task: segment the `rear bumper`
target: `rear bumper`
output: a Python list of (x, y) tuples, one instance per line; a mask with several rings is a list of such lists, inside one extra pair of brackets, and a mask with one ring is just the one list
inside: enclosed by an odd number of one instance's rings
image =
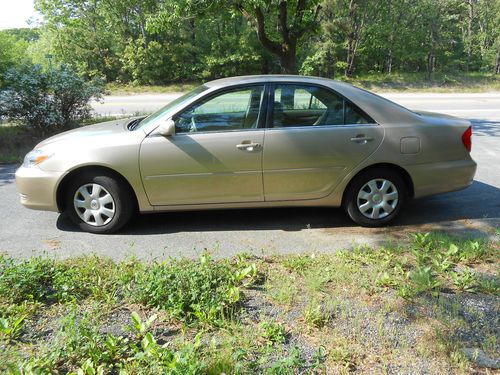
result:
[(27, 168), (21, 166), (16, 172), (15, 177), (17, 189), (20, 195), (20, 202), (26, 207), (31, 209), (51, 211), (58, 211), (56, 199), (56, 188), (64, 172), (46, 172), (37, 167), (31, 167)]
[(413, 181), (414, 187), (415, 198), (419, 198), (436, 194), (455, 191), (464, 189), (471, 185), (475, 175), (477, 164), (471, 159), (469, 160), (459, 160), (409, 166), (404, 166), (411, 176)]

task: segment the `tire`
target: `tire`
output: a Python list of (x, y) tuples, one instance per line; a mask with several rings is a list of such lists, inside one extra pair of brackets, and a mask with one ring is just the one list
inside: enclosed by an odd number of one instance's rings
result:
[(119, 230), (128, 223), (135, 209), (135, 205), (129, 188), (115, 178), (109, 175), (94, 175), (87, 172), (80, 175), (71, 180), (66, 189), (64, 197), (64, 202), (65, 212), (70, 218), (81, 230), (92, 233), (101, 234), (106, 234), (113, 233)]
[(349, 185), (345, 195), (343, 206), (349, 217), (356, 223), (365, 227), (379, 227), (387, 225), (395, 219), (406, 202), (408, 195), (408, 190), (406, 184), (398, 173), (392, 169), (382, 168), (366, 170), (354, 178)]

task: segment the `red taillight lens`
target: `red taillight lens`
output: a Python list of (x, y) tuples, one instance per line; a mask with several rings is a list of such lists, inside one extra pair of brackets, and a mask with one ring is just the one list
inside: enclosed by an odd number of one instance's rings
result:
[(467, 128), (467, 130), (463, 133), (462, 137), (462, 141), (465, 147), (468, 151), (469, 152), (471, 152), (472, 144), (472, 139), (471, 141), (472, 133), (472, 128), (471, 126)]

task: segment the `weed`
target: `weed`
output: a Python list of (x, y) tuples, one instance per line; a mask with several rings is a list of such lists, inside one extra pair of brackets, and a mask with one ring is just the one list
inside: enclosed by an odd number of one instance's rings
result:
[(471, 292), (477, 292), (477, 280), (474, 272), (470, 270), (464, 270), (460, 272), (451, 272), (450, 275), (453, 283), (460, 291)]
[(312, 299), (305, 308), (303, 312), (303, 316), (305, 321), (307, 325), (311, 327), (320, 328), (326, 325), (330, 321), (332, 316), (332, 312), (327, 309), (327, 307), (318, 302), (316, 299)]
[(269, 344), (281, 344), (285, 343), (286, 339), (286, 330), (283, 324), (278, 322), (273, 322), (264, 321), (260, 325), (262, 332), (262, 337), (267, 340)]
[(327, 354), (325, 346), (320, 346), (312, 358), (311, 368), (314, 370), (322, 370), (323, 372), (326, 370), (324, 364), (326, 360), (327, 356)]
[(15, 340), (19, 337), (21, 332), (22, 332), (24, 320), (25, 320), (26, 316), (22, 315), (23, 316), (13, 317), (0, 318), (0, 339), (10, 342)]
[(289, 256), (283, 259), (283, 263), (282, 263), (285, 268), (289, 270), (297, 273), (302, 274), (314, 263), (314, 258), (309, 255), (292, 255), (294, 256)]
[(446, 254), (438, 253), (433, 255), (432, 260), (432, 264), (437, 271), (441, 273), (445, 273), (452, 269), (454, 265)]
[(14, 303), (19, 303), (25, 301), (39, 301), (44, 302), (53, 298), (53, 291), (51, 287), (55, 272), (55, 266), (53, 260), (38, 258), (34, 258), (16, 263), (11, 259), (6, 259), (0, 256), (0, 295)]
[[(460, 350), (468, 344), (496, 354), (498, 344), (491, 320), (490, 303), (486, 304), (484, 312), (460, 303), (459, 292), (470, 292), (498, 294), (498, 243), (478, 240), (452, 239), (444, 235), (432, 233), (413, 237), (410, 247), (391, 245), (378, 249), (361, 248), (329, 255), (256, 258), (243, 254), (230, 260), (212, 260), (206, 253), (196, 261), (183, 258), (149, 265), (132, 259), (119, 263), (96, 257), (59, 260), (38, 258), (16, 261), (0, 256), (0, 372), (18, 374), (65, 373), (81, 375), (114, 374), (241, 374), (254, 373), (275, 374), (348, 372), (354, 370), (362, 372), (376, 359), (380, 370), (402, 369), (415, 354), (425, 354), (423, 361), (444, 367), (444, 372), (469, 371), (471, 366)], [(288, 326), (276, 320), (277, 315), (296, 320), (301, 313), (303, 324)], [(248, 314), (239, 315), (249, 286), (254, 297), (248, 307)], [(289, 348), (296, 336), (309, 354), (307, 360), (298, 348)], [(442, 288), (454, 288), (455, 294), (432, 298)], [(129, 321), (123, 322), (121, 313), (131, 308), (140, 313), (132, 313)], [(265, 320), (256, 321), (261, 303)], [(435, 330), (431, 346), (425, 332)], [(402, 300), (386, 289), (395, 289), (400, 296), (413, 301)], [(410, 342), (406, 337), (406, 329), (415, 330)], [(395, 352), (402, 359), (403, 367), (397, 367)], [(306, 346), (322, 344), (316, 353)], [(296, 331), (303, 326), (311, 327), (307, 333)], [(410, 327), (396, 333), (401, 323)], [(471, 337), (473, 342), (464, 342), (462, 336)], [(287, 304), (285, 312), (276, 302)], [(469, 263), (475, 263), (474, 269), (466, 269)], [(409, 319), (403, 322), (399, 319), (407, 314)], [(257, 284), (265, 279), (263, 289)], [(387, 317), (396, 319), (385, 324)]]
[(434, 294), (436, 293), (438, 289), (441, 285), (440, 281), (436, 279), (432, 271), (431, 267), (418, 267), (415, 271), (411, 273), (411, 279), (416, 294), (424, 292), (430, 292)]
[(399, 283), (396, 277), (388, 272), (386, 271), (380, 275), (376, 281), (377, 286), (388, 287), (394, 287), (398, 285)]
[(283, 273), (273, 269), (268, 272), (268, 275), (265, 286), (266, 291), (275, 302), (288, 306), (292, 305), (296, 298), (298, 290), (296, 286), (296, 276)]
[(500, 281), (496, 278), (491, 279), (489, 278), (484, 277), (480, 277), (477, 279), (478, 285), (478, 290), (481, 292), (496, 295), (500, 295)]
[(77, 370), (76, 374), (72, 372), (72, 374), (79, 375), (104, 375), (104, 366), (102, 365), (96, 367), (92, 360), (88, 359), (82, 364), (82, 367)]
[(19, 303), (25, 301), (32, 301), (46, 303), (51, 303), (59, 301), (74, 301), (83, 299), (91, 295), (97, 298), (112, 299), (114, 292), (115, 283), (113, 270), (116, 265), (109, 260), (95, 257), (86, 257), (78, 258), (64, 262), (55, 262), (55, 260), (38, 257), (18, 262), (0, 257), (0, 294), (14, 303)]
[(133, 311), (131, 315), (132, 323), (130, 326), (131, 331), (135, 333), (137, 337), (144, 337), (151, 326), (157, 318), (156, 314), (149, 317), (146, 321), (142, 321), (138, 313)]
[(307, 288), (311, 291), (316, 292), (324, 291), (326, 284), (330, 282), (331, 280), (330, 270), (327, 267), (322, 269), (315, 269), (310, 271), (306, 273), (305, 280), (305, 284)]
[(166, 310), (171, 316), (188, 324), (198, 322), (210, 325), (219, 325), (223, 319), (232, 317), (237, 310), (242, 297), (240, 286), (244, 285), (244, 280), (250, 279), (257, 273), (255, 265), (240, 269), (225, 261), (215, 262), (205, 253), (198, 261), (182, 260), (173, 260), (148, 267), (139, 277), (133, 295), (138, 302)]
[(290, 354), (286, 357), (279, 360), (274, 363), (268, 368), (266, 369), (265, 373), (275, 375), (286, 375), (295, 373), (299, 373), (297, 371), (305, 366), (305, 360), (302, 355), (298, 347), (293, 347)]
[(329, 355), (330, 359), (344, 368), (349, 371), (354, 371), (357, 365), (357, 361), (356, 354), (350, 349), (348, 344), (342, 342), (341, 344), (331, 349)]

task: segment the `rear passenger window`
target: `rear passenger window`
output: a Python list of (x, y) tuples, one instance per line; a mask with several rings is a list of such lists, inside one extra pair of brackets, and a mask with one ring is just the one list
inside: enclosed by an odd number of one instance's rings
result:
[(350, 103), (346, 102), (345, 107), (345, 124), (365, 124), (372, 123), (374, 122), (370, 119), (369, 119)]
[(335, 125), (373, 123), (373, 121), (356, 108), (335, 93), (327, 89), (311, 85), (293, 85), (276, 85), (274, 91), (273, 124), (273, 128)]

